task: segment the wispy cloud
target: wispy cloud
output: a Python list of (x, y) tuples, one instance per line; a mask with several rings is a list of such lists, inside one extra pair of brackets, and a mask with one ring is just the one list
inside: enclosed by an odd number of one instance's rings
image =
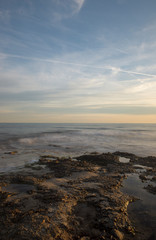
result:
[(53, 19), (51, 20), (57, 21), (55, 22), (60, 21), (64, 19), (69, 18), (76, 14), (78, 14), (82, 7), (83, 7), (84, 3), (87, 0), (68, 0), (64, 1), (56, 1), (56, 3), (59, 7), (58, 10), (54, 11), (51, 12), (51, 16)]
[[(30, 59), (29, 58), (28, 65), (20, 69), (8, 70), (7, 75), (1, 71), (1, 76), (4, 81), (1, 81), (1, 103), (7, 106), (12, 106), (12, 108), (27, 108), (35, 108), (37, 112), (45, 109), (57, 112), (65, 111), (69, 113), (71, 112), (80, 112), (82, 111), (91, 112), (95, 109), (99, 109), (99, 112), (105, 112), (113, 111), (113, 106), (110, 111), (106, 109), (111, 105), (128, 105), (132, 106), (139, 105), (155, 106), (156, 104), (153, 105), (155, 96), (155, 91), (156, 87), (155, 83), (145, 84), (139, 80), (144, 79), (147, 81), (147, 78), (141, 78), (132, 78), (132, 80), (124, 81), (124, 78), (121, 74), (125, 74), (126, 77), (128, 73), (120, 72), (114, 77), (113, 71), (106, 71), (105, 69), (97, 68), (89, 68), (90, 70), (82, 65), (75, 65), (40, 61), (36, 60), (29, 63)], [(28, 71), (29, 67), (27, 66), (31, 66), (31, 69), (37, 69), (37, 71), (31, 73)], [(123, 77), (123, 81), (119, 81), (122, 77)], [(128, 109), (132, 112), (132, 107)], [(148, 92), (150, 92), (150, 97), (148, 93)], [(122, 113), (125, 108), (123, 108)]]
[(75, 11), (78, 12), (80, 11), (85, 1), (86, 0), (72, 0), (75, 2), (76, 6)]
[[(7, 26), (0, 25), (1, 30), (0, 51), (0, 104), (3, 113), (26, 112), (34, 113), (39, 115), (42, 113), (52, 114), (90, 113), (130, 113), (134, 114), (141, 113), (155, 113), (156, 101), (155, 93), (156, 91), (156, 64), (155, 66), (156, 44), (153, 29), (146, 25), (147, 30), (143, 26), (139, 32), (135, 31), (129, 39), (127, 37), (120, 39), (119, 35), (113, 33), (106, 24), (100, 28), (100, 22), (94, 27), (92, 16), (90, 17), (91, 23), (83, 27), (86, 18), (83, 15), (85, 8), (90, 6), (88, 0), (48, 0), (43, 10), (35, 2), (30, 0), (29, 4), (18, 6), (17, 9), (7, 10), (9, 19)], [(4, 20), (8, 20), (3, 11), (0, 16)], [(81, 13), (81, 20), (79, 13), (83, 7), (85, 7)], [(92, 9), (88, 9), (88, 13), (92, 14)], [(150, 38), (146, 38), (147, 31)], [(15, 28), (14, 22), (18, 23)]]
[(48, 59), (27, 57), (18, 55), (14, 55), (10, 54), (0, 53), (0, 57), (2, 58), (6, 57), (23, 59), (34, 61), (37, 61), (51, 63), (61, 64), (65, 65), (69, 65), (78, 66), (86, 68), (98, 69), (111, 70), (114, 74), (121, 72), (131, 74), (146, 76), (148, 76), (156, 78), (156, 74), (152, 74), (141, 72), (133, 71), (129, 70), (125, 70), (117, 67), (107, 65), (105, 66), (98, 66), (85, 64), (70, 62), (63, 61), (55, 59)]

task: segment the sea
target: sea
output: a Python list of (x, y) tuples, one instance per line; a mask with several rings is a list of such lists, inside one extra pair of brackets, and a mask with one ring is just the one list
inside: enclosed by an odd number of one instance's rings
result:
[[(37, 161), (41, 155), (47, 155), (49, 154), (57, 156), (75, 157), (84, 154), (95, 152), (103, 153), (110, 152), (121, 151), (133, 153), (139, 156), (156, 156), (156, 124), (105, 124), (93, 124), (89, 123), (81, 124), (61, 123), (57, 124), (51, 123), (0, 123), (0, 172), (11, 171), (21, 168), (27, 164)], [(14, 155), (9, 153), (14, 152)]]

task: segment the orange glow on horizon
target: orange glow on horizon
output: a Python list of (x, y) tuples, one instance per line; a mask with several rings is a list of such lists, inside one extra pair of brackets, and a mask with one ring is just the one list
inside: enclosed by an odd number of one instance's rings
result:
[(1, 118), (1, 122), (10, 123), (20, 122), (27, 123), (156, 123), (156, 115), (137, 115), (117, 114), (53, 114), (55, 115), (49, 114), (30, 114), (32, 115), (26, 114), (18, 114), (18, 119), (16, 114), (8, 114), (3, 114), (3, 118)]

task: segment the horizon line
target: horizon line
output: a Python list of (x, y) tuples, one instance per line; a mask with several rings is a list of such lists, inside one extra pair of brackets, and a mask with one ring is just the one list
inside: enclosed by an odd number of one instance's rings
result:
[(0, 122), (0, 124), (156, 124), (156, 122), (112, 122), (114, 123), (110, 122), (100, 122), (102, 123), (96, 122)]

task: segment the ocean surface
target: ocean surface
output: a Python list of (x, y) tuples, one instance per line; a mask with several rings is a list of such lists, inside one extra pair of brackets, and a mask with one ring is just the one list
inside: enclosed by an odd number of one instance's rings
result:
[[(38, 160), (40, 155), (49, 154), (60, 156), (75, 156), (96, 151), (100, 153), (106, 152), (125, 151), (141, 156), (156, 156), (156, 124), (53, 124), (45, 124), (35, 123), (31, 124), (17, 123), (0, 123), (0, 172), (5, 171), (13, 170), (21, 167), (28, 163)], [(15, 155), (8, 153), (13, 151), (18, 151)]]

